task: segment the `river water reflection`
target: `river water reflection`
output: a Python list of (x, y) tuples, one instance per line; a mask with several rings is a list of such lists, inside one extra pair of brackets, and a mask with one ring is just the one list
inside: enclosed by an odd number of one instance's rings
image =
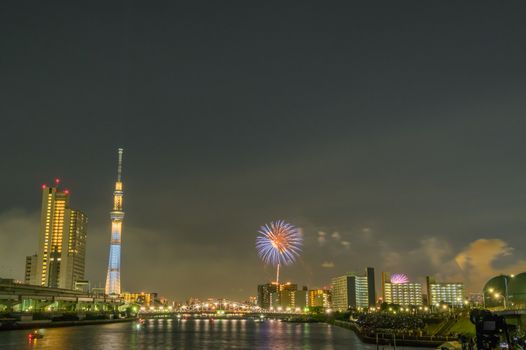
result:
[(315, 324), (290, 323), (268, 320), (261, 322), (250, 320), (193, 320), (160, 319), (156, 320), (147, 320), (143, 326), (138, 326), (134, 323), (123, 323), (48, 329), (44, 329), (44, 337), (33, 342), (29, 342), (27, 337), (28, 331), (16, 331), (0, 332), (0, 349), (82, 350), (111, 349), (268, 349), (376, 349), (375, 345), (362, 344), (352, 331), (323, 323)]

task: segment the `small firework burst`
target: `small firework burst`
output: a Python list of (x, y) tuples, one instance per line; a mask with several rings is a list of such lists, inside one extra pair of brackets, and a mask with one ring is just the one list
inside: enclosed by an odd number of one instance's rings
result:
[(391, 283), (396, 284), (408, 283), (409, 281), (409, 279), (407, 275), (402, 273), (396, 273), (398, 274), (393, 274), (390, 279)]
[(292, 225), (282, 220), (279, 220), (263, 226), (258, 231), (260, 235), (256, 238), (256, 247), (260, 256), (265, 263), (275, 265), (287, 265), (293, 263), (301, 250), (301, 246), (303, 242), (303, 238), (299, 229)]

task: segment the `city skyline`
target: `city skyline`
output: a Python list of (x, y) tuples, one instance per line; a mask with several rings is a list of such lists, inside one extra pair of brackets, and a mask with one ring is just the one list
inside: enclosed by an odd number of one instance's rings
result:
[[(42, 185), (43, 196), (42, 203), (42, 213), (41, 215), (43, 219), (48, 211), (47, 207), (50, 205), (46, 204), (47, 196), (48, 188), (50, 193), (56, 193), (61, 196), (65, 198), (65, 204), (62, 204), (66, 211), (70, 210), (68, 205), (69, 199), (70, 189), (65, 189), (59, 192), (58, 186), (61, 181), (58, 177), (55, 181), (55, 187), (49, 187), (45, 184)], [(123, 149), (119, 147), (118, 151), (119, 155), (118, 160), (118, 170), (117, 181), (115, 187), (114, 197), (113, 199), (114, 204), (112, 214), (116, 210), (122, 210), (122, 183), (121, 177), (122, 161), (122, 157)], [(329, 283), (319, 284), (311, 287), (318, 288), (326, 288), (330, 283), (331, 278), (334, 282), (334, 276), (325, 275), (323, 278)], [(24, 269), (25, 277), (26, 282), (28, 278), (28, 272), (33, 276), (33, 271), (28, 269), (28, 259), (37, 257), (37, 255), (32, 256), (26, 256), (26, 265)], [(426, 284), (429, 276), (417, 276), (417, 281), (415, 282), (422, 291), (423, 285), (422, 281), (426, 281)], [(211, 293), (198, 295), (205, 300), (211, 297), (226, 297), (224, 296), (218, 296), (212, 291)], [(396, 273), (396, 278), (404, 279), (404, 283), (410, 282), (407, 280), (408, 276), (404, 273)], [(459, 279), (455, 281), (449, 280), (441, 283), (448, 283), (453, 285), (459, 282), (463, 285), (464, 281)], [(41, 282), (47, 285), (52, 286), (58, 286), (58, 282), (47, 282), (47, 279), (46, 282)], [(384, 286), (383, 281), (379, 287), (377, 284), (375, 291), (382, 290), (383, 292)], [(476, 289), (469, 290), (466, 292), (478, 293), (482, 291), (482, 288)], [(182, 300), (195, 297), (197, 295), (186, 295), (185, 297), (181, 296), (180, 299)], [(351, 268), (347, 270), (347, 275), (354, 276), (356, 273), (348, 271), (355, 271)], [(259, 293), (255, 291), (249, 291), (244, 295), (247, 296)], [(492, 278), (495, 276), (484, 276), (484, 283), (486, 283), (490, 277)], [(288, 278), (288, 281), (292, 281), (302, 283), (293, 277), (290, 278)], [(73, 214), (80, 213), (82, 216), (86, 215), (76, 210), (71, 210)], [(334, 233), (329, 236), (335, 239), (341, 239), (338, 237)], [(42, 275), (39, 271), (35, 277), (31, 277), (31, 281), (38, 276)], [(318, 232), (318, 241), (320, 237), (324, 237), (327, 235), (321, 235), (321, 232)], [(44, 231), (43, 226), (41, 226), (40, 231), (40, 235), (42, 235)], [(383, 275), (387, 272), (381, 272), (382, 282), (384, 279)], [(167, 295), (171, 295), (170, 291), (163, 291)], [(85, 246), (85, 242), (86, 238), (84, 236), (84, 241), (82, 241), (82, 245)], [(264, 264), (271, 268), (272, 268), (273, 264)], [(129, 293), (131, 289), (127, 289), (122, 291)], [(120, 291), (113, 293), (106, 293), (109, 294), (120, 294)], [(97, 286), (101, 282), (93, 281)], [(106, 290), (108, 290), (108, 280), (106, 283)], [(65, 288), (73, 288), (74, 286), (70, 282), (71, 286)], [(34, 264), (33, 260), (29, 260), (30, 264)], [(113, 228), (112, 231), (112, 243), (114, 239), (113, 236)], [(108, 265), (108, 275), (111, 268)], [(301, 226), (298, 230), (303, 233)], [(110, 243), (111, 250), (110, 248), (110, 254), (113, 248)], [(144, 291), (146, 288), (140, 288), (138, 289)], [(40, 252), (43, 248), (42, 247), (38, 249)], [(119, 279), (119, 288), (120, 290), (120, 276)], [(84, 269), (84, 260), (83, 263), (82, 269)], [(374, 269), (372, 269), (373, 275), (374, 277)], [(7, 276), (10, 277), (14, 277), (19, 278), (16, 276)], [(269, 282), (273, 281), (272, 277), (269, 281)], [(24, 280), (24, 277), (19, 280)], [(112, 260), (110, 257), (110, 264)], [(38, 266), (42, 265), (40, 262)], [(519, 271), (512, 271), (515, 272), (521, 272)], [(331, 270), (325, 270), (328, 272)], [(377, 272), (377, 275), (381, 274)], [(393, 278), (391, 277), (391, 283)], [(263, 280), (259, 282), (264, 282)], [(399, 283), (398, 281), (394, 283)], [(422, 293), (418, 295), (425, 294)], [(424, 293), (427, 295), (429, 293)], [(115, 197), (117, 195), (118, 198)], [(512, 272), (512, 276), (514, 275)], [(120, 253), (119, 258), (120, 260)], [(120, 273), (120, 266), (119, 271)], [(88, 219), (82, 219), (87, 220)], [(43, 225), (43, 223), (40, 224)], [(33, 284), (33, 282), (30, 283)]]
[(526, 272), (526, 244), (522, 238), (526, 225), (524, 138), (524, 47), (518, 44), (526, 33), (520, 5), (503, 4), (498, 8), (482, 3), (475, 12), (469, 4), (404, 5), (389, 3), (381, 7), (365, 4), (348, 4), (337, 10), (304, 5), (282, 5), (279, 12), (264, 3), (256, 10), (247, 3), (227, 11), (218, 4), (178, 4), (145, 10), (140, 4), (112, 5), (95, 1), (89, 5), (61, 4), (7, 5), (0, 22), (14, 34), (1, 43), (5, 54), (0, 70), (1, 154), (4, 168), (0, 180), (5, 186), (0, 211), (0, 276), (24, 279), (24, 257), (36, 251), (40, 221), (40, 185), (59, 177), (90, 220), (86, 260), (86, 278), (104, 287), (108, 260), (109, 213), (114, 182), (114, 149), (126, 148), (126, 224), (123, 238), (122, 291), (156, 291), (169, 298), (221, 296), (239, 299), (255, 294), (254, 286), (274, 280), (276, 269), (262, 264), (253, 246), (258, 227), (279, 218), (295, 224), (304, 234), (303, 252), (295, 264), (281, 268), (280, 279), (312, 287), (329, 286), (331, 278), (372, 266), (377, 270), (407, 273), (412, 280), (422, 283), (429, 274), (441, 281), (465, 281), (467, 290), (480, 290), (487, 279), (498, 274)]

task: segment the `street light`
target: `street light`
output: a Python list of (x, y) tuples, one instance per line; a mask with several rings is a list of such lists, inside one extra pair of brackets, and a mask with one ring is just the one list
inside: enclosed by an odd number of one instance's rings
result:
[[(507, 299), (504, 295), (503, 297), (503, 305), (505, 309), (507, 308), (507, 304), (506, 299)], [(494, 295), (495, 299), (499, 300), (501, 296), (499, 293), (494, 293)]]

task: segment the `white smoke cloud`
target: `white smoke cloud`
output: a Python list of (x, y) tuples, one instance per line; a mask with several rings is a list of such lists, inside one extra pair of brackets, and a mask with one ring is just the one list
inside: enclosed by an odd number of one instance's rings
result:
[[(419, 246), (414, 249), (402, 253), (394, 251), (384, 242), (382, 249), (383, 262), (381, 267), (390, 271), (408, 271), (413, 273), (413, 277), (424, 277), (418, 275), (423, 269), (425, 274), (433, 275), (440, 280), (456, 282), (460, 281), (465, 282), (467, 289), (475, 292), (480, 291), (487, 280), (499, 274), (515, 274), (526, 271), (526, 260), (513, 256), (513, 248), (506, 242), (500, 239), (478, 239), (470, 243), (456, 253), (454, 249), (447, 241), (434, 237), (430, 237), (420, 241)], [(505, 258), (512, 258), (511, 262), (500, 267), (495, 266)]]
[(461, 270), (462, 274), (469, 284), (481, 289), (486, 281), (493, 276), (500, 274), (516, 274), (526, 271), (526, 260), (518, 259), (511, 263), (501, 267), (496, 267), (494, 264), (504, 257), (513, 256), (513, 248), (508, 245), (508, 243), (500, 239), (478, 239), (470, 244), (459, 253), (456, 256), (454, 260)]

